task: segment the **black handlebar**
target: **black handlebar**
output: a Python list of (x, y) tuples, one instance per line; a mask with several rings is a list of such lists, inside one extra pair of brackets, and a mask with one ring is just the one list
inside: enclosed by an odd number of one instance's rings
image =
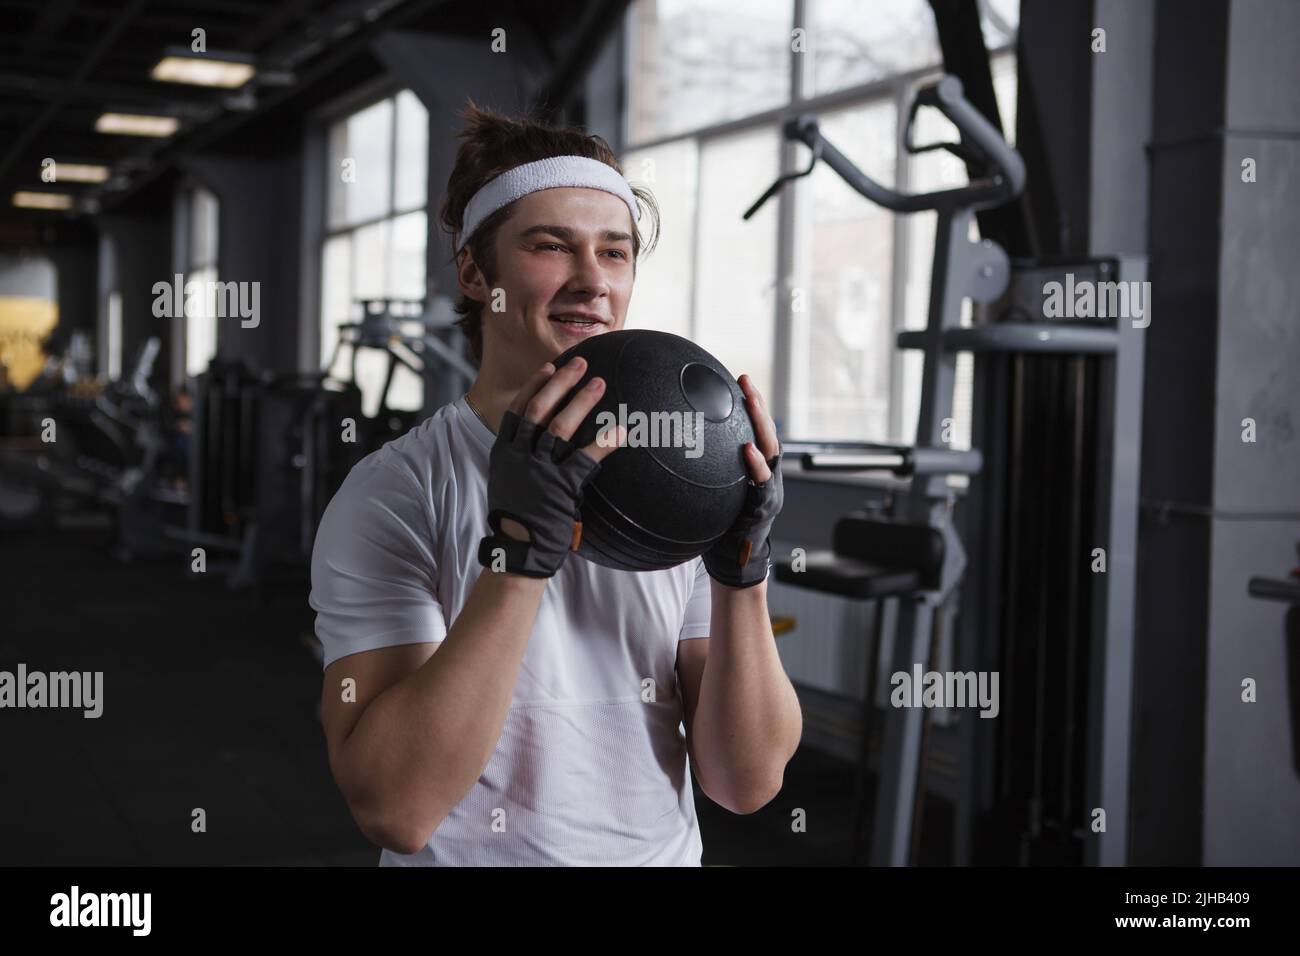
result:
[(897, 445), (867, 442), (792, 442), (783, 442), (783, 456), (788, 460), (799, 459), (804, 471), (888, 471), (900, 477), (932, 474), (973, 476), (981, 473), (983, 461), (980, 451), (930, 447)]
[[(947, 208), (981, 209), (997, 206), (1018, 196), (1025, 185), (1025, 167), (1019, 155), (988, 120), (965, 99), (960, 81), (954, 76), (945, 76), (937, 82), (919, 90), (910, 110), (904, 138), (905, 148), (914, 153), (940, 148), (946, 148), (977, 166), (984, 166), (985, 174), (964, 186), (918, 194), (901, 193), (874, 181), (823, 137), (815, 115), (805, 114), (787, 122), (783, 128), (785, 137), (803, 142), (813, 151), (812, 161), (805, 171), (781, 176), (742, 217), (748, 220), (785, 182), (810, 174), (819, 159), (823, 160), (854, 190), (885, 208), (904, 213)], [(921, 106), (933, 106), (955, 125), (961, 134), (961, 144), (936, 144), (924, 147), (914, 146), (912, 134), (916, 114)]]
[(1285, 581), (1253, 577), (1248, 582), (1248, 592), (1251, 596), (1255, 597), (1282, 601), (1300, 605), (1300, 580)]

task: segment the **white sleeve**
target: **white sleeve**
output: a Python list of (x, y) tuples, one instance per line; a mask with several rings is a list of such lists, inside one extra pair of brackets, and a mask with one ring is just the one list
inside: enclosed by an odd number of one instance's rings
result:
[(316, 536), (312, 553), (310, 606), (317, 612), (315, 631), (323, 647), (323, 666), (354, 653), (391, 646), (442, 641), (447, 631), (444, 611), (437, 597), (435, 527), (427, 498), (416, 479), (393, 464), (374, 457), (355, 466), (326, 509)]
[(711, 582), (702, 560), (698, 558), (694, 561), (695, 569), (691, 593), (687, 601), (683, 615), (683, 625), (679, 634), (679, 640), (704, 637), (709, 636), (711, 611)]

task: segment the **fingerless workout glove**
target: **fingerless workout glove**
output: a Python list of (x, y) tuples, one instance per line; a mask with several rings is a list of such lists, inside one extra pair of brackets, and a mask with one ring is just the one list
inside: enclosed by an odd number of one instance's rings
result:
[(781, 455), (779, 451), (768, 463), (772, 476), (760, 485), (749, 479), (748, 497), (740, 516), (724, 536), (701, 556), (710, 577), (729, 587), (746, 588), (762, 582), (768, 574), (771, 549), (769, 535), (776, 516), (783, 506), (783, 487), (779, 465)]
[[(492, 533), (481, 540), (478, 554), (479, 564), (492, 569), (499, 549), (504, 558), (504, 571), (540, 578), (551, 578), (561, 567), (570, 551), (577, 549), (581, 531), (579, 512), (583, 489), (599, 469), (601, 464), (570, 442), (507, 409), (490, 453), (488, 487), (489, 523)], [(531, 540), (521, 542), (502, 533), (501, 519), (510, 518), (527, 528)]]

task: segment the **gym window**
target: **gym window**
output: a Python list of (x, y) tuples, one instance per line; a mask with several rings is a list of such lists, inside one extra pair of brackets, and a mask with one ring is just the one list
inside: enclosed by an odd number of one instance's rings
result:
[[(426, 291), (428, 113), (413, 92), (403, 91), (339, 119), (330, 126), (326, 231), (321, 247), (321, 364), (328, 361), (335, 347), (339, 324), (361, 318), (360, 298), (425, 299)], [(357, 383), (363, 394), (363, 410), (370, 416), (378, 410), (386, 367), (384, 355), (367, 349), (357, 356)], [(398, 366), (388, 396), (390, 408), (415, 411), (423, 406), (423, 383), (420, 377)], [(347, 379), (352, 358), (347, 348), (341, 350), (332, 373)]]
[[(928, 0), (896, 0), (864, 15), (857, 0), (635, 0), (626, 23), (628, 66), (624, 167), (629, 179), (650, 187), (661, 207), (665, 227), (658, 249), (641, 264), (627, 324), (684, 334), (718, 356), (734, 373), (748, 372), (766, 398), (785, 439), (913, 442), (920, 389), (921, 355), (896, 349), (896, 331), (926, 325), (936, 213), (896, 216), (854, 192), (823, 164), (785, 193), (746, 222), (740, 216), (782, 172), (806, 169), (809, 151), (781, 139), (781, 124), (801, 112), (816, 112), (828, 138), (878, 181), (911, 191), (966, 181), (964, 166), (944, 151), (909, 158), (900, 142), (914, 91), (943, 72), (936, 29)], [(1004, 128), (1013, 131), (1016, 88), (1014, 46), (1019, 0), (980, 0), (981, 11)], [(969, 447), (972, 356), (959, 355), (954, 402), (954, 447)], [(935, 111), (921, 111), (918, 141), (955, 133)], [(794, 27), (803, 26), (802, 53), (792, 53)]]
[[(219, 202), (213, 193), (202, 187), (196, 187), (188, 193), (188, 219), (185, 284), (195, 281), (208, 288), (218, 280)], [(217, 353), (218, 325), (211, 296), (197, 296), (193, 307), (187, 305), (184, 327), (185, 368), (187, 376), (196, 376), (204, 372)], [(113, 316), (110, 310), (110, 329)], [(120, 354), (117, 360), (120, 369)]]

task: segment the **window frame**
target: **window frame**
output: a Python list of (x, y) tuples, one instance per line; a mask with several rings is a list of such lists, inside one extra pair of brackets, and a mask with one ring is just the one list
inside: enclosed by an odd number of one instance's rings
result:
[[(779, 128), (804, 113), (826, 113), (891, 100), (896, 111), (894, 177), (897, 191), (909, 189), (911, 158), (904, 146), (907, 113), (917, 87), (943, 76), (943, 61), (830, 92), (807, 96), (812, 80), (813, 57), (789, 52), (790, 100), (782, 105), (737, 118), (638, 141), (632, 138), (631, 88), (636, 79), (636, 4), (628, 9), (624, 24), (628, 52), (624, 64), (625, 96), (621, 122), (622, 156), (693, 139), (699, 157), (711, 141), (775, 124)], [(775, 297), (772, 384), (767, 403), (785, 442), (808, 441), (811, 437), (786, 433), (791, 407), (791, 342), (793, 327), (791, 292), (797, 272), (795, 243), (797, 189), (783, 189), (777, 196), (776, 277), (781, 293)], [(894, 250), (890, 284), (890, 324), (893, 336), (906, 327), (906, 286), (911, 268), (911, 215), (893, 213)], [(890, 351), (889, 418), (891, 437), (909, 433), (912, 427), (903, 421), (904, 353), (895, 347)], [(697, 194), (691, 238), (692, 264), (688, 327), (693, 338), (699, 333), (696, 300), (700, 202)], [(805, 168), (807, 150), (791, 140), (782, 139), (778, 165), (782, 176)], [(791, 0), (790, 31), (807, 25), (810, 0)], [(989, 50), (990, 62), (1015, 52), (1015, 34), (1009, 42)], [(860, 440), (882, 440), (888, 436), (863, 436)]]
[[(325, 147), (321, 228), (315, 244), (318, 271), (323, 258), (325, 245), (332, 239), (345, 235), (352, 235), (366, 228), (384, 223), (392, 224), (402, 216), (422, 211), (426, 216), (426, 257), (428, 241), (427, 218), (430, 206), (427, 191), (422, 205), (405, 208), (397, 208), (398, 116), (397, 97), (409, 88), (394, 84), (390, 92), (377, 96), (371, 95), (361, 102), (351, 103), (348, 108), (335, 112), (331, 118), (322, 121), (322, 130)], [(330, 222), (331, 191), (337, 171), (333, 167), (334, 158), (331, 154), (330, 134), (334, 126), (354, 115), (385, 101), (392, 101), (393, 111), (389, 140), (389, 173), (387, 214), (334, 226)], [(351, 256), (349, 263), (349, 284), (352, 289), (356, 288), (355, 256)], [(323, 302), (317, 306), (317, 323), (321, 325)], [(428, 163), (428, 148), (426, 143), (426, 170)]]
[[(329, 371), (323, 367), (335, 343), (324, 341), (324, 299), (322, 291), (323, 265), (326, 245), (332, 240), (383, 223), (393, 224), (403, 216), (415, 213), (425, 214), (425, 283), (428, 288), (429, 218), (433, 213), (427, 182), (423, 204), (397, 208), (398, 114), (397, 97), (405, 91), (420, 99), (414, 90), (390, 76), (383, 76), (312, 112), (308, 118), (308, 138), (304, 155), (304, 211), (312, 228), (304, 231), (303, 248), (311, 268), (304, 270), (300, 366), (309, 372)], [(388, 212), (383, 215), (337, 225), (331, 224), (331, 203), (334, 178), (338, 175), (330, 135), (337, 124), (384, 101), (392, 101), (392, 121), (389, 133), (389, 178), (387, 204)], [(357, 285), (355, 249), (349, 253), (349, 287), (354, 293)], [(421, 171), (427, 177), (431, 144), (426, 126), (425, 162)], [(421, 376), (422, 401), (427, 402), (428, 380)]]
[(335, 122), (374, 103), (397, 94), (404, 87), (389, 75), (382, 75), (308, 112), (306, 117), (301, 179), (302, 229), (300, 239), (300, 260), (302, 264), (300, 283), (298, 367), (304, 373), (318, 373), (321, 366), (322, 308), (321, 281), (323, 248), (327, 238), (330, 177), (335, 174), (331, 168), (329, 130)]
[[(183, 284), (188, 284), (196, 274), (211, 272), (210, 283), (220, 282), (221, 266), (222, 200), (217, 191), (204, 182), (194, 179), (185, 184), (181, 192), (182, 219), (179, 224), (182, 253), (179, 272), (183, 275)], [(180, 381), (187, 381), (203, 373), (220, 354), (221, 332), (222, 322), (215, 316), (204, 316), (212, 325), (212, 350), (202, 371), (190, 372), (190, 352), (193, 327), (189, 317), (184, 312), (176, 318), (179, 343), (178, 354)], [(200, 193), (210, 197), (214, 212), (214, 227), (212, 231), (209, 257), (200, 257), (196, 252), (196, 233)]]
[[(429, 203), (427, 192), (423, 203), (417, 206), (399, 208), (396, 203), (397, 183), (396, 169), (398, 160), (398, 120), (397, 98), (401, 93), (410, 91), (405, 87), (399, 87), (390, 94), (372, 99), (368, 102), (345, 112), (324, 124), (327, 155), (329, 148), (329, 133), (336, 124), (347, 120), (350, 116), (388, 100), (393, 102), (393, 121), (391, 125), (389, 141), (390, 171), (388, 197), (388, 210), (386, 214), (332, 227), (329, 221), (329, 191), (333, 185), (332, 173), (327, 172), (324, 181), (325, 195), (323, 227), (317, 244), (321, 249), (329, 239), (384, 222), (391, 222), (401, 216), (417, 212), (428, 213)], [(332, 169), (332, 156), (326, 155), (326, 170)], [(428, 152), (426, 144), (426, 168), (428, 161)]]

